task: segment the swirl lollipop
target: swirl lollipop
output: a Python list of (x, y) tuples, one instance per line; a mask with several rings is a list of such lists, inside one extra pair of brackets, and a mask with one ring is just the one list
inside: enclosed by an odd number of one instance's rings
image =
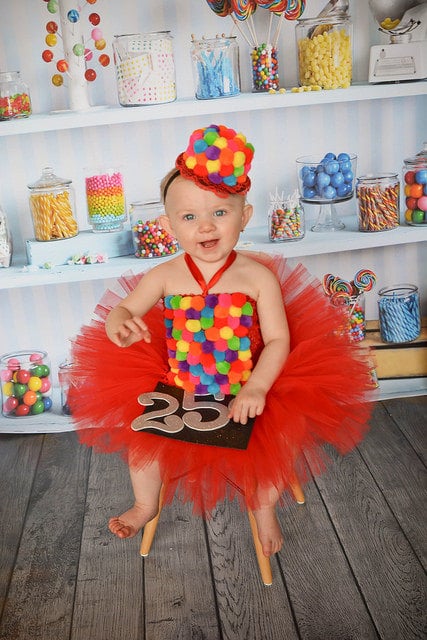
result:
[(229, 16), (232, 10), (231, 7), (231, 0), (207, 0), (207, 3), (213, 12), (220, 17), (224, 17)]
[(331, 303), (335, 306), (349, 306), (351, 297), (347, 292), (343, 291), (336, 291), (331, 295), (330, 299)]
[(370, 291), (376, 283), (376, 274), (372, 270), (368, 269), (361, 269), (355, 274), (353, 282), (358, 291)]
[(295, 20), (300, 18), (305, 9), (306, 0), (288, 0), (287, 7), (285, 11), (285, 18), (289, 20)]
[(335, 293), (340, 292), (345, 293), (349, 296), (351, 296), (353, 292), (353, 287), (350, 282), (345, 280), (338, 277), (335, 277), (330, 287), (332, 292)]
[(238, 20), (245, 20), (251, 16), (256, 11), (257, 5), (256, 0), (231, 0), (231, 8), (234, 15)]
[(323, 288), (326, 295), (330, 295), (332, 293), (331, 286), (335, 278), (334, 274), (328, 273), (323, 276), (322, 283)]

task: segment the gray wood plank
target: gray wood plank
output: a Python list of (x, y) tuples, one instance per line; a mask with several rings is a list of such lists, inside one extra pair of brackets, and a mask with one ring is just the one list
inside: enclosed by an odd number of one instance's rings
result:
[(0, 435), (0, 618), (3, 609), (20, 541), (33, 481), (37, 466), (43, 440), (43, 436), (16, 436)]
[[(373, 418), (374, 426), (369, 436), (359, 447), (359, 451), (368, 466), (387, 502), (423, 566), (427, 569), (427, 471), (421, 460), (415, 455), (411, 445), (381, 404), (377, 404)], [(412, 428), (408, 427), (408, 436)]]
[(288, 589), (289, 596), (296, 618), (299, 632), (302, 640), (311, 640), (316, 638), (328, 640), (376, 640), (378, 636), (369, 613), (358, 589), (333, 525), (318, 492), (316, 485), (312, 482), (305, 486), (306, 505), (295, 505), (279, 510), (279, 514), (285, 539), (285, 543), (279, 557)]
[(78, 565), (89, 459), (89, 452), (78, 446), (74, 433), (45, 436), (32, 491), (17, 558), (0, 627), (1, 640), (26, 639), (55, 640), (69, 637), (73, 607), (74, 586)]
[(161, 514), (156, 534), (149, 556), (144, 559), (145, 571), (146, 640), (217, 640), (221, 638), (216, 611), (216, 604), (208, 553), (203, 519), (192, 514), (191, 505), (182, 503), (175, 499), (172, 504), (165, 507)]
[(127, 467), (116, 455), (93, 454), (89, 474), (86, 509), (79, 568), (77, 579), (71, 640), (142, 640), (144, 636), (143, 564), (139, 552), (139, 536), (125, 540), (120, 540), (108, 531), (108, 521), (111, 516), (120, 514), (132, 504), (133, 500)]
[(296, 640), (298, 636), (288, 598), (276, 559), (272, 559), (273, 581), (272, 586), (264, 586), (260, 578), (247, 514), (242, 512), (236, 502), (231, 503), (227, 501), (217, 507), (211, 519), (207, 520), (207, 524), (216, 592), (223, 640)]
[(316, 480), (355, 577), (380, 636), (384, 640), (425, 640), (426, 580), (424, 571), (379, 490), (359, 454), (357, 450), (342, 458), (330, 451), (334, 463), (327, 474)]
[(415, 398), (397, 399), (390, 400), (385, 403), (386, 409), (391, 417), (395, 420), (399, 427), (409, 440), (417, 453), (427, 466), (427, 396), (413, 397)]

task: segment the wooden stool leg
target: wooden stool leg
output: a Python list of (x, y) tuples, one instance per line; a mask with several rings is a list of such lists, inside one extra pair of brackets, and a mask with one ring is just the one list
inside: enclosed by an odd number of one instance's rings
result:
[(273, 581), (272, 577), (272, 573), (270, 559), (263, 554), (261, 543), (259, 539), (257, 525), (252, 511), (248, 509), (248, 515), (252, 533), (257, 559), (262, 580), (265, 586), (271, 586)]
[(157, 526), (160, 516), (163, 504), (164, 488), (163, 484), (160, 491), (159, 500), (159, 507), (158, 512), (155, 517), (146, 524), (144, 528), (143, 533), (140, 549), (140, 555), (144, 557), (148, 556), (155, 534)]

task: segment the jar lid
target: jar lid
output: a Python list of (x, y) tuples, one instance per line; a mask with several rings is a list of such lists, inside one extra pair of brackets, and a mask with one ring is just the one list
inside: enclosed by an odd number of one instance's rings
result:
[(406, 158), (404, 161), (405, 165), (409, 165), (417, 167), (421, 165), (427, 165), (427, 142), (423, 142), (423, 149), (414, 156), (409, 158)]
[(55, 175), (52, 167), (46, 167), (42, 169), (42, 174), (40, 179), (33, 183), (27, 185), (29, 189), (42, 189), (59, 187), (63, 187), (67, 185), (71, 184), (72, 180), (68, 179), (61, 178)]

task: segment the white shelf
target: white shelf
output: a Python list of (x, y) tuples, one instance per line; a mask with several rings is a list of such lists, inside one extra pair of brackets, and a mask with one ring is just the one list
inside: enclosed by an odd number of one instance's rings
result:
[(346, 89), (328, 90), (293, 93), (289, 90), (284, 94), (243, 93), (237, 96), (214, 100), (197, 100), (193, 98), (179, 99), (170, 103), (137, 107), (95, 107), (87, 111), (77, 112), (66, 111), (43, 114), (33, 114), (29, 118), (0, 122), (0, 137), (32, 133), (78, 128), (186, 117), (224, 113), (251, 111), (335, 103), (427, 95), (427, 80), (396, 83), (372, 84), (355, 84)]
[[(20, 418), (7, 418), (0, 415), (0, 434), (22, 434), (55, 433), (69, 432), (74, 430), (74, 425), (69, 417), (62, 415), (60, 408), (60, 393), (58, 388), (53, 388), (52, 398), (53, 402), (53, 406), (51, 411), (39, 415)], [(410, 397), (427, 395), (427, 378), (407, 378), (409, 379), (386, 380), (381, 380), (379, 389), (373, 393), (371, 401), (384, 400), (395, 398)]]
[[(241, 238), (238, 248), (280, 255), (291, 258), (358, 250), (379, 247), (423, 242), (427, 241), (427, 226), (421, 227), (400, 226), (390, 231), (373, 233), (363, 233), (358, 231), (355, 217), (345, 218), (346, 230), (324, 233), (307, 232), (306, 237), (299, 241), (277, 243), (269, 242), (267, 238), (267, 227), (249, 227)], [(39, 268), (35, 265), (27, 268), (23, 258), (21, 264), (0, 270), (0, 290), (23, 287), (113, 278), (117, 277), (128, 271), (140, 272), (149, 269), (165, 260), (165, 258), (155, 259), (137, 259), (132, 255), (123, 257), (111, 258), (107, 263), (87, 265), (63, 265), (48, 269)]]

